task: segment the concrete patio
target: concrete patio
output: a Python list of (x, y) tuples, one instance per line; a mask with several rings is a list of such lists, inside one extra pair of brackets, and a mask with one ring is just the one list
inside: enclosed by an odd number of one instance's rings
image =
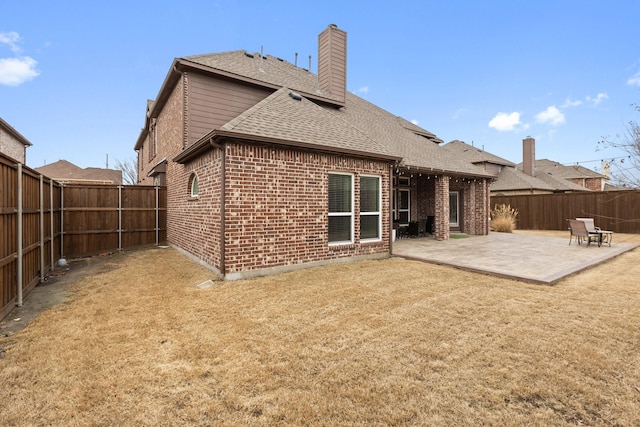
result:
[(427, 262), (449, 266), (537, 283), (550, 285), (569, 275), (600, 263), (633, 249), (639, 245), (632, 243), (616, 243), (615, 235), (611, 247), (604, 245), (600, 247), (593, 243), (587, 247), (586, 243), (579, 245), (574, 241), (569, 245), (568, 234), (566, 239), (554, 237), (492, 232), (486, 236), (472, 236), (462, 235), (446, 241), (437, 241), (432, 237), (397, 239), (393, 244), (393, 255)]

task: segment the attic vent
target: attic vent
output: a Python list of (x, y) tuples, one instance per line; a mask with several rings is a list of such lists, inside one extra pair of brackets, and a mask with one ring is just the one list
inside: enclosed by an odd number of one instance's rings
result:
[(277, 57), (276, 59), (281, 62), (285, 62), (284, 61), (282, 58)]
[(247, 52), (243, 53), (246, 54), (244, 55), (250, 58), (252, 58), (255, 56), (252, 54)]
[(299, 94), (295, 92), (289, 92), (289, 96), (293, 99), (299, 101), (303, 100), (302, 99), (302, 96)]

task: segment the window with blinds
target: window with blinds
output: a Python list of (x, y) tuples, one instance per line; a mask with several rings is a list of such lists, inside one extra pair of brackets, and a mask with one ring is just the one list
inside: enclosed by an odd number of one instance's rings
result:
[(360, 176), (360, 240), (379, 240), (381, 237), (381, 197), (380, 178), (373, 176)]
[(353, 243), (353, 221), (354, 214), (353, 193), (353, 176), (349, 174), (330, 173), (329, 176), (329, 204), (328, 235), (329, 243)]

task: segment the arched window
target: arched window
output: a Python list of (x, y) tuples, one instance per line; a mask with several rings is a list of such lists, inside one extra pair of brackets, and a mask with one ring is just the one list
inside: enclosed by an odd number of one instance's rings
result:
[(189, 179), (189, 183), (190, 195), (192, 197), (198, 197), (199, 190), (198, 187), (198, 179), (195, 173), (192, 173)]

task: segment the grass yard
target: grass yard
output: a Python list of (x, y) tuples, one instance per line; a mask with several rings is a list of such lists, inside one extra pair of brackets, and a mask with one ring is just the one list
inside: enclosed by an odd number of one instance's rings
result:
[(194, 287), (213, 275), (172, 249), (151, 249), (105, 257), (99, 271), (72, 284), (72, 299), (41, 314), (21, 332), (0, 339), (0, 425), (484, 425), (507, 426), (534, 425), (640, 425), (640, 248), (548, 287), (399, 259), (342, 264), (238, 282), (216, 282), (209, 290)]

